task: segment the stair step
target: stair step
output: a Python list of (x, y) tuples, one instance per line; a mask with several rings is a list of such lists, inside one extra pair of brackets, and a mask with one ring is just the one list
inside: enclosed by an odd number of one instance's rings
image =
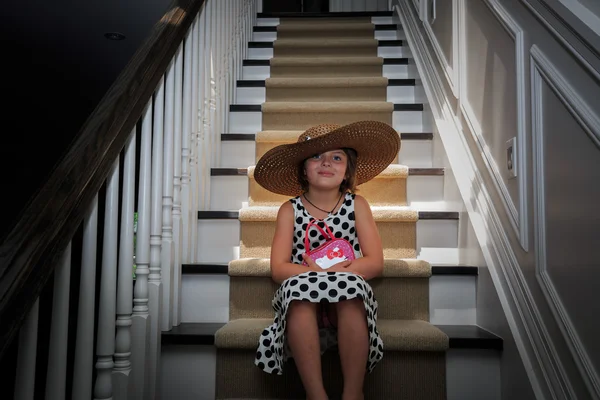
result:
[(261, 12), (257, 14), (257, 18), (329, 18), (334, 18), (338, 17), (342, 18), (355, 17), (389, 17), (393, 16), (393, 11), (356, 11), (354, 12)]
[[(327, 121), (334, 121), (342, 124), (355, 121), (359, 118), (377, 120), (388, 123), (399, 132), (407, 131), (412, 132), (431, 132), (432, 126), (431, 121), (423, 116), (424, 108), (423, 103), (393, 103), (385, 101), (357, 101), (335, 102), (268, 102), (261, 104), (236, 104), (230, 105), (229, 126), (232, 131), (243, 133), (255, 133), (263, 130), (263, 126), (267, 126), (273, 130), (304, 130), (315, 124)], [(303, 113), (310, 113), (314, 116), (312, 122), (303, 117)], [(389, 120), (391, 112), (391, 122)]]
[[(213, 220), (217, 219), (228, 220), (239, 220), (240, 211), (230, 210), (200, 210), (197, 214), (198, 220)], [(417, 211), (419, 221), (420, 220), (459, 220), (459, 212), (447, 211)], [(402, 207), (394, 207), (400, 209), (405, 209)]]
[[(387, 57), (383, 59), (383, 65), (407, 65), (410, 59), (406, 57)], [(243, 66), (270, 66), (270, 59), (244, 59), (242, 63)]]
[[(399, 24), (374, 24), (374, 30), (377, 31), (395, 31), (399, 28)], [(276, 25), (270, 26), (258, 26), (258, 25), (253, 27), (253, 32), (277, 32), (277, 27)]]
[[(211, 168), (210, 176), (247, 176), (248, 172), (248, 168)], [(444, 168), (408, 168), (408, 174), (414, 176), (444, 176)]]
[[(224, 275), (228, 274), (229, 267), (227, 263), (187, 263), (182, 265), (182, 274), (213, 274)], [(463, 275), (478, 276), (479, 267), (475, 266), (461, 265), (452, 266), (444, 265), (432, 265), (431, 268), (432, 275), (440, 275), (445, 276), (450, 275), (465, 276)]]
[(362, 77), (300, 77), (291, 79), (283, 78), (253, 79), (237, 80), (235, 104), (246, 104), (259, 105), (266, 102), (291, 101), (295, 102), (302, 101), (310, 101), (326, 102), (335, 101), (342, 96), (348, 101), (384, 101), (401, 104), (406, 103), (415, 103), (415, 94), (417, 83), (416, 79), (410, 78)]
[[(385, 58), (388, 57), (406, 57), (412, 55), (411, 50), (403, 39), (374, 39), (368, 39), (373, 41), (377, 40), (374, 56)], [(248, 41), (248, 59), (271, 59), (274, 55), (274, 41)], [(358, 45), (362, 43), (364, 52), (357, 54), (367, 56), (371, 50), (367, 45), (367, 41), (358, 42), (358, 40), (352, 41), (349, 40), (343, 47), (339, 44), (329, 47), (336, 50), (336, 55), (344, 57), (348, 57), (356, 51)], [(292, 54), (300, 55), (300, 53), (292, 53), (292, 49), (283, 42), (283, 40), (278, 40), (278, 47), (286, 50), (280, 55), (288, 58)], [(294, 48), (300, 48), (302, 49), (309, 48), (314, 51), (315, 47), (308, 45), (301, 47), (297, 47), (299, 43), (294, 41)], [(306, 57), (314, 57), (314, 54), (306, 53), (301, 53)], [(328, 47), (320, 47), (321, 51)]]
[[(243, 79), (237, 81), (237, 88), (266, 88), (266, 80), (255, 80)], [(388, 79), (387, 86), (415, 86), (417, 80), (410, 78), (405, 78), (401, 79)], [(308, 81), (312, 82), (319, 81), (319, 78), (304, 78)], [(330, 81), (330, 78), (320, 78), (322, 80)], [(346, 79), (352, 79), (351, 77)]]
[[(248, 48), (251, 49), (256, 48), (260, 49), (269, 48), (274, 48), (274, 42), (270, 41), (248, 41)], [(398, 47), (405, 46), (405, 42), (401, 39), (394, 40), (378, 40), (378, 47)]]
[[(232, 112), (262, 112), (262, 104), (231, 104), (229, 111)], [(423, 103), (394, 103), (393, 106), (393, 111), (423, 111), (424, 107)], [(306, 104), (305, 102), (301, 104)], [(271, 106), (273, 103), (270, 103)]]
[[(389, 78), (414, 78), (409, 75), (409, 61), (410, 51), (405, 54), (379, 54), (381, 61), (376, 58), (370, 57), (346, 57), (342, 60), (337, 57), (323, 58), (316, 59), (296, 57), (293, 61), (302, 63), (302, 70), (292, 66), (286, 65), (287, 71), (285, 74), (291, 76), (307, 76), (299, 71), (313, 71), (309, 75), (313, 76), (316, 68), (321, 70), (322, 76), (355, 76), (354, 68), (365, 68), (371, 72), (361, 76), (383, 76)], [(265, 79), (271, 76), (271, 68), (275, 67), (275, 63), (271, 63), (270, 57), (250, 57), (243, 61), (243, 68), (242, 75), (244, 79)], [(336, 68), (337, 74), (333, 75), (325, 72), (328, 65)], [(278, 59), (277, 65), (281, 68), (282, 61), (286, 61), (286, 59)], [(396, 49), (393, 47), (382, 47), (382, 49)], [(257, 49), (263, 51), (273, 51), (270, 49)], [(401, 49), (406, 49), (406, 47), (401, 47)]]
[[(252, 133), (225, 133), (221, 134), (221, 141), (256, 141), (256, 134)], [(433, 140), (433, 133), (429, 132), (402, 132), (401, 137), (403, 141), (408, 140)]]
[[(480, 349), (503, 350), (503, 339), (495, 334), (476, 325), (434, 325), (448, 336), (449, 340), (449, 347), (452, 349)], [(227, 323), (182, 323), (178, 326), (174, 327), (169, 331), (162, 332), (161, 341), (162, 345), (214, 345), (215, 333)]]
[[(236, 297), (232, 291), (236, 285), (243, 290), (258, 290), (259, 286), (269, 283), (268, 257), (264, 259), (235, 259), (228, 261), (198, 263), (182, 265), (182, 322), (224, 322), (229, 320), (232, 312), (237, 313), (244, 311), (238, 306), (231, 309), (231, 296)], [(439, 265), (421, 264), (415, 259), (393, 260), (386, 260), (387, 270), (386, 275), (392, 280), (375, 280), (373, 284), (376, 291), (382, 290), (381, 285), (401, 285), (404, 291), (412, 291), (411, 298), (418, 294), (420, 285), (419, 280), (428, 279), (429, 298), (428, 303), (428, 320), (434, 324), (476, 324), (476, 294), (478, 267), (463, 265)], [(258, 307), (260, 302), (250, 307), (256, 311), (260, 308), (269, 316), (269, 312), (263, 307)], [(382, 305), (381, 313), (391, 312)], [(251, 282), (253, 288), (245, 287)], [(402, 282), (393, 282), (398, 277)], [(399, 308), (394, 308), (393, 312), (399, 312)], [(202, 303), (205, 307), (197, 307)]]

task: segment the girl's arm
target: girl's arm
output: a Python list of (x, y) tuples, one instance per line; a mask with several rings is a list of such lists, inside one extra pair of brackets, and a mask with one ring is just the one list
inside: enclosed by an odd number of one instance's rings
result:
[(356, 194), (355, 201), (355, 225), (363, 256), (353, 261), (346, 269), (361, 274), (366, 281), (379, 276), (383, 273), (383, 264), (384, 260), (381, 239), (371, 211), (370, 206), (364, 197)]
[(296, 264), (290, 262), (292, 249), (294, 228), (294, 212), (292, 202), (286, 201), (280, 208), (278, 212), (275, 231), (271, 248), (270, 262), (272, 278), (274, 281), (280, 284), (288, 278), (301, 273), (311, 271), (322, 271), (319, 267), (312, 267)]

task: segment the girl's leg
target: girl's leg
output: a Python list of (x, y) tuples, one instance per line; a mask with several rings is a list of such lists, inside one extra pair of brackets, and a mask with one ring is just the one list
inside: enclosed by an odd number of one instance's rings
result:
[(325, 400), (328, 398), (324, 388), (322, 377), (320, 345), (317, 321), (317, 308), (318, 304), (305, 301), (292, 301), (289, 306), (286, 319), (286, 337), (307, 395), (307, 399), (312, 400)]
[(369, 351), (369, 343), (366, 313), (362, 299), (352, 299), (336, 303), (336, 317), (338, 341), (338, 345), (344, 381), (343, 395), (342, 400), (363, 400), (363, 386)]

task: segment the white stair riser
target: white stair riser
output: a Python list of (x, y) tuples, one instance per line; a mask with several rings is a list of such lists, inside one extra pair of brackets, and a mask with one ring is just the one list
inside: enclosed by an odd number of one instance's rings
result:
[[(423, 111), (394, 111), (392, 114), (393, 128), (400, 132), (431, 132), (431, 122), (423, 117)], [(229, 131), (237, 133), (256, 133), (262, 130), (262, 113), (258, 111), (234, 111), (229, 113)]]
[[(227, 168), (238, 168), (250, 166), (255, 164), (255, 141), (221, 141), (221, 148), (220, 167)], [(402, 140), (399, 156), (399, 163), (407, 166), (427, 168), (432, 166), (432, 140)], [(229, 133), (238, 133), (232, 131)]]
[[(380, 40), (392, 40), (405, 39), (405, 35), (402, 31), (384, 30), (376, 30), (374, 36), (375, 39)], [(253, 32), (252, 41), (275, 41), (277, 38), (277, 32)]]
[[(394, 58), (411, 57), (411, 53), (409, 47), (405, 46), (378, 46), (377, 57), (390, 58)], [(253, 60), (262, 60), (269, 59), (273, 58), (273, 48), (248, 48), (247, 58)]]
[[(270, 66), (244, 66), (242, 73), (243, 79), (248, 80), (264, 80), (270, 77)], [(403, 79), (410, 78), (409, 69), (407, 65), (383, 65), (383, 76), (392, 79)]]
[[(399, 163), (410, 167), (419, 168), (427, 168), (432, 167), (432, 163), (433, 145), (432, 140), (407, 140), (403, 139), (401, 142), (401, 148), (399, 154)], [(402, 132), (400, 132), (401, 136)]]
[[(176, 346), (163, 346), (160, 359), (160, 387), (161, 399), (189, 399), (191, 393), (194, 400), (215, 400), (216, 364), (216, 348), (212, 346), (190, 345), (178, 345)], [(501, 364), (499, 352), (491, 350), (467, 349), (449, 349), (446, 355), (447, 385), (447, 400), (501, 400)]]
[(475, 325), (477, 316), (476, 312), (477, 302), (476, 296), (477, 288), (477, 280), (476, 276), (470, 275), (435, 275), (430, 278), (430, 323), (438, 325)]
[[(226, 263), (239, 257), (240, 233), (239, 229), (240, 221), (232, 219), (220, 220), (204, 219), (198, 221), (198, 233), (197, 252), (198, 262), (209, 263)], [(417, 224), (416, 232), (417, 254), (421, 253), (422, 249), (435, 248), (456, 248), (458, 237), (458, 220), (419, 220)]]
[[(280, 24), (280, 18), (256, 18), (256, 26), (276, 26)], [(374, 24), (393, 24), (393, 17), (372, 16), (370, 21)]]
[(419, 253), (417, 255), (417, 259), (424, 260), (432, 264), (439, 265), (450, 265), (448, 266), (457, 265), (460, 263), (460, 251), (458, 248), (438, 247), (428, 247), (426, 248), (421, 248)]
[[(211, 176), (210, 209), (214, 211), (223, 210), (237, 210), (247, 205), (249, 191), (248, 187), (249, 183), (247, 176)], [(443, 176), (409, 176), (407, 179), (407, 202), (409, 206), (413, 202), (421, 204), (429, 202), (436, 203), (444, 200), (444, 181)], [(423, 209), (427, 208), (423, 206), (419, 207)]]
[[(236, 87), (237, 96), (235, 104), (263, 104), (266, 100), (266, 87)], [(386, 101), (394, 103), (415, 103), (415, 86), (387, 86), (387, 96)]]
[[(228, 275), (206, 274), (188, 274), (182, 276), (182, 322), (195, 323), (223, 323), (228, 322), (229, 302), (229, 285), (230, 279)], [(437, 325), (464, 324), (476, 324), (476, 277), (468, 275), (463, 276), (443, 275), (435, 275), (430, 278), (430, 322)]]

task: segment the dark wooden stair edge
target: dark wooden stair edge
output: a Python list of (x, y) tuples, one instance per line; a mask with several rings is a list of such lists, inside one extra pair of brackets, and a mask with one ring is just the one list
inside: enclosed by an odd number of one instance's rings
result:
[[(189, 264), (182, 264), (182, 274), (186, 275), (211, 274), (224, 275), (228, 273), (228, 264), (224, 263), (196, 263), (192, 264), (188, 263)], [(437, 276), (455, 275), (468, 276), (477, 276), (480, 268), (476, 266), (460, 265), (432, 265), (432, 275)]]
[[(246, 176), (248, 168), (228, 168), (214, 167), (216, 168), (211, 168), (210, 175), (213, 176)], [(409, 170), (409, 176), (443, 176), (445, 172), (445, 168), (428, 168), (411, 167)]]
[[(418, 220), (459, 220), (459, 212), (455, 211), (418, 211)], [(197, 211), (197, 218), (202, 220), (227, 219), (239, 219), (239, 211), (216, 210), (214, 211)]]
[[(450, 349), (472, 349), (503, 350), (503, 339), (491, 332), (476, 325), (434, 325), (448, 336)], [(169, 331), (162, 332), (161, 337), (161, 345), (214, 345), (215, 333), (226, 323), (183, 323), (178, 326), (174, 327)]]
[[(256, 141), (256, 135), (252, 133), (221, 133), (221, 141)], [(401, 134), (402, 140), (433, 140), (433, 133), (429, 132), (403, 132)]]
[[(397, 58), (391, 57), (383, 58), (383, 65), (408, 65), (409, 61), (409, 57), (401, 57)], [(244, 59), (242, 66), (270, 66), (270, 59)]]
[[(379, 47), (387, 47), (404, 46), (404, 39), (381, 39), (377, 41)], [(274, 48), (274, 42), (272, 41), (248, 41), (248, 48)]]
[[(399, 28), (400, 24), (380, 24), (374, 23), (374, 31), (393, 31)], [(253, 32), (258, 33), (273, 32), (277, 32), (277, 25), (269, 26), (263, 26), (257, 25), (253, 27)]]
[[(241, 79), (236, 81), (236, 88), (266, 88), (266, 80), (257, 80)], [(405, 86), (416, 86), (416, 78), (388, 78), (388, 87)], [(315, 79), (313, 78), (305, 78), (308, 79)]]
[[(230, 112), (262, 112), (262, 104), (232, 104), (228, 107)], [(423, 111), (424, 107), (423, 103), (393, 103), (393, 111)]]

